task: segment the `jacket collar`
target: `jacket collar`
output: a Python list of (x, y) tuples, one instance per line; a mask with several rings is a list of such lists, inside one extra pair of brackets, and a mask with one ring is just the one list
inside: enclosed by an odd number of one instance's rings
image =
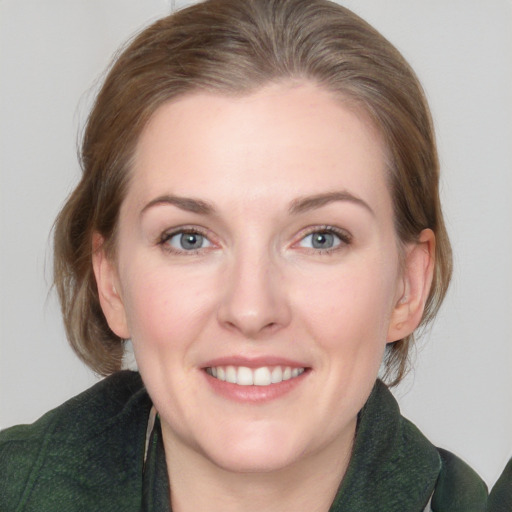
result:
[(159, 417), (157, 416), (149, 439), (144, 470), (142, 490), (142, 499), (141, 512), (171, 512), (169, 483), (160, 423)]
[(382, 512), (401, 510), (423, 511), (433, 492), (437, 478), (441, 468), (441, 461), (437, 450), (421, 433), (413, 424), (401, 416), (398, 405), (392, 394), (382, 382), (377, 381), (368, 400), (359, 415), (359, 420), (353, 452), (347, 471), (329, 512), (369, 510), (378, 510)]
[[(414, 425), (400, 415), (398, 404), (383, 382), (377, 381), (367, 402), (359, 414), (357, 432), (352, 456), (347, 470), (329, 512), (346, 512), (366, 510), (378, 510), (382, 512), (389, 512), (398, 510), (415, 511), (423, 511), (431, 496), (441, 467), (441, 461), (436, 448), (424, 437)], [(142, 512), (171, 512), (167, 470), (159, 420), (157, 419), (149, 443), (143, 486), (143, 503)]]

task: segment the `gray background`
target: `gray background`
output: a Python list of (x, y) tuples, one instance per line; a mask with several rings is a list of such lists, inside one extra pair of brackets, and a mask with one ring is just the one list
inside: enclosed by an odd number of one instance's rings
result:
[[(434, 114), (442, 165), (442, 195), (455, 255), (455, 275), (448, 298), (433, 329), (422, 339), (415, 356), (415, 370), (396, 391), (403, 411), (435, 443), (463, 456), (491, 485), (512, 452), (512, 38), (512, 2), (508, 0), (348, 0), (341, 3), (355, 10), (398, 46), (416, 70), (425, 87)], [(54, 294), (49, 291), (51, 280), (51, 246), (49, 234), (56, 213), (77, 180), (76, 144), (100, 76), (116, 48), (130, 35), (149, 22), (186, 2), (157, 0), (0, 0), (0, 428), (32, 420), (93, 383), (97, 378), (76, 359), (66, 343)]]

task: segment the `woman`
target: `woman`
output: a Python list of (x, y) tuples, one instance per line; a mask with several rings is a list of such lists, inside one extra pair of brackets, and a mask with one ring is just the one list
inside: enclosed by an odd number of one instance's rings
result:
[[(60, 214), (55, 227), (55, 275), (69, 340), (80, 357), (98, 373), (112, 376), (29, 427), (16, 427), (1, 434), (0, 506), (8, 510), (217, 510), (465, 510), (485, 510), (486, 486), (468, 466), (448, 452), (435, 448), (403, 417), (387, 388), (376, 378), (383, 359), (385, 380), (392, 386), (403, 377), (414, 330), (433, 318), (446, 292), (451, 272), (451, 255), (438, 197), (438, 164), (429, 111), (417, 80), (399, 53), (367, 24), (342, 7), (320, 0), (212, 0), (165, 18), (143, 31), (120, 55), (107, 76), (91, 114), (82, 145), (83, 178)], [(120, 372), (126, 339), (132, 340), (140, 374)]]

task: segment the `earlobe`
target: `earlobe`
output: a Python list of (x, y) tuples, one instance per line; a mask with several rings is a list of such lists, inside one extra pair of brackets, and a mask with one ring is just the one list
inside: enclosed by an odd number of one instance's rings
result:
[(92, 260), (100, 304), (108, 324), (112, 331), (118, 336), (124, 339), (129, 339), (130, 335), (127, 324), (125, 308), (122, 298), (118, 290), (119, 288), (117, 270), (113, 261), (107, 255), (103, 246), (104, 238), (99, 234), (94, 232), (93, 239), (93, 249)]
[(433, 279), (435, 256), (435, 235), (431, 229), (426, 229), (421, 232), (417, 242), (409, 245), (406, 250), (400, 293), (393, 310), (388, 331), (388, 342), (396, 341), (410, 335), (420, 324)]

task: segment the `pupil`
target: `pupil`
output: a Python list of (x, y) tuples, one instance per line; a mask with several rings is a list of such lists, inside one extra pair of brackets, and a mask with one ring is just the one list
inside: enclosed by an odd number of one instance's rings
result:
[(330, 248), (334, 245), (333, 244), (334, 239), (332, 234), (326, 233), (318, 233), (314, 235), (313, 240), (313, 247), (316, 248), (326, 248), (326, 247)]
[(202, 235), (200, 235), (193, 233), (186, 233), (188, 234), (183, 234), (181, 237), (181, 244), (184, 249), (196, 249), (201, 247), (202, 243)]

